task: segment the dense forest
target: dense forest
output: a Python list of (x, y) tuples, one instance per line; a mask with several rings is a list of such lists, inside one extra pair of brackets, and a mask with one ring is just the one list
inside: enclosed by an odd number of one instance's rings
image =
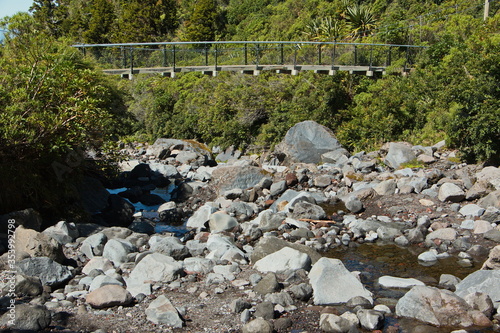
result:
[[(0, 28), (7, 30), (0, 51), (0, 149), (1, 179), (0, 206), (2, 211), (28, 204), (49, 207), (60, 205), (60, 195), (50, 196), (54, 191), (72, 193), (71, 180), (83, 172), (93, 172), (105, 166), (81, 157), (74, 161), (74, 151), (83, 151), (94, 157), (108, 155), (116, 141), (152, 141), (159, 137), (196, 139), (209, 145), (268, 148), (279, 142), (289, 128), (297, 122), (308, 119), (315, 120), (333, 129), (342, 144), (352, 151), (373, 149), (388, 141), (403, 140), (426, 145), (445, 139), (449, 148), (458, 148), (464, 161), (498, 163), (500, 157), (500, 1), (489, 1), (489, 17), (484, 19), (485, 1), (479, 0), (140, 0), (35, 0), (29, 13), (23, 13), (1, 19)], [(173, 79), (152, 75), (138, 75), (131, 81), (103, 75), (95, 59), (70, 46), (77, 43), (114, 43), (172, 41), (232, 41), (329, 41), (420, 45), (426, 47), (415, 60), (410, 75), (391, 75), (375, 78), (339, 72), (332, 76), (308, 73), (291, 76), (266, 73), (259, 76), (222, 73), (215, 78), (195, 73), (182, 74)]]

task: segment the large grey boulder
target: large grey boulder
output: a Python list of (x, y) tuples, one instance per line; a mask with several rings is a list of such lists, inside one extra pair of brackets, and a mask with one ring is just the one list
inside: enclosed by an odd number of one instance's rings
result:
[(130, 274), (129, 279), (127, 281), (127, 285), (139, 284), (143, 284), (149, 281), (156, 282), (154, 281), (170, 282), (178, 278), (182, 272), (183, 267), (182, 264), (176, 261), (171, 257), (158, 253), (153, 253), (145, 256), (135, 267)]
[(349, 153), (343, 148), (341, 148), (334, 151), (327, 152), (322, 154), (321, 157), (321, 161), (324, 163), (329, 163), (333, 164), (337, 167), (342, 167), (348, 163), (349, 161)]
[(150, 166), (151, 170), (160, 174), (167, 178), (181, 178), (181, 176), (178, 171), (174, 166), (166, 164), (158, 163), (150, 163)]
[(106, 271), (114, 268), (112, 262), (108, 259), (103, 257), (97, 256), (95, 256), (83, 267), (82, 272), (84, 274), (89, 275), (90, 272), (95, 269), (102, 270), (100, 271), (106, 272)]
[(254, 268), (262, 272), (269, 272), (282, 273), (288, 270), (295, 271), (299, 269), (303, 269), (308, 270), (311, 265), (311, 260), (309, 256), (305, 253), (293, 249), (289, 247), (285, 247), (280, 250), (269, 255), (259, 260), (254, 264)]
[(393, 179), (389, 179), (381, 182), (374, 187), (374, 190), (380, 195), (390, 195), (394, 194), (397, 186), (396, 181)]
[(396, 315), (404, 317), (413, 318), (436, 326), (457, 327), (469, 327), (475, 325), (484, 325), (484, 323), (490, 321), (481, 312), (473, 310), (467, 303), (467, 302), (449, 290), (445, 290), (432, 287), (420, 286), (415, 286), (400, 299), (396, 306)]
[(485, 211), (485, 209), (475, 204), (468, 204), (464, 206), (463, 206), (459, 211), (460, 214), (466, 217), (478, 217), (482, 215)]
[(443, 183), (439, 189), (438, 198), (439, 200), (443, 202), (447, 201), (456, 203), (461, 201), (465, 199), (465, 192), (458, 186), (452, 183)]
[(493, 207), (488, 207), (482, 215), (481, 217), (482, 219), (493, 223), (497, 223), (500, 222), (500, 209)]
[(273, 230), (277, 230), (282, 224), (282, 222), (286, 219), (286, 215), (283, 213), (274, 213), (272, 210), (269, 209), (262, 211), (254, 221), (254, 222), (258, 224), (258, 228), (265, 232)]
[(260, 168), (252, 166), (223, 166), (215, 169), (212, 174), (212, 183), (218, 190), (221, 194), (229, 190), (237, 188), (244, 190), (252, 187), (256, 185), (264, 178), (266, 178), (265, 172)]
[(168, 298), (163, 295), (160, 295), (149, 305), (145, 312), (148, 320), (149, 320), (156, 324), (163, 324), (175, 328), (182, 328), (184, 323), (179, 313)]
[(136, 250), (135, 246), (129, 242), (125, 240), (121, 239), (110, 239), (105, 245), (103, 251), (103, 256), (113, 262), (113, 264), (117, 267), (124, 263), (128, 261), (128, 255)]
[(131, 303), (133, 299), (132, 295), (125, 289), (121, 286), (117, 285), (113, 285), (109, 284), (101, 287), (87, 294), (86, 298), (86, 302), (94, 308), (105, 308), (114, 306), (127, 305)]
[(499, 208), (500, 210), (500, 190), (497, 190), (490, 193), (486, 196), (479, 200), (477, 204), (482, 207), (485, 208), (492, 207)]
[(88, 237), (83, 241), (81, 246), (80, 251), (88, 257), (86, 258), (92, 258), (95, 256), (102, 256), (104, 247), (108, 239), (106, 235), (101, 232), (92, 235)]
[(307, 201), (303, 201), (297, 203), (293, 208), (292, 217), (299, 220), (302, 219), (306, 219), (321, 220), (326, 219), (327, 215), (322, 207), (308, 202)]
[(417, 158), (414, 152), (411, 147), (403, 143), (397, 143), (391, 142), (389, 145), (389, 149), (384, 161), (391, 168), (395, 169), (399, 168), (402, 164), (407, 163)]
[(186, 226), (187, 228), (191, 228), (199, 230), (206, 228), (205, 224), (209, 221), (210, 216), (217, 211), (217, 208), (216, 208), (211, 205), (206, 203), (195, 211), (193, 215), (188, 219)]
[(69, 268), (58, 263), (49, 258), (45, 257), (37, 257), (33, 258), (28, 258), (21, 261), (17, 264), (19, 273), (21, 273), (27, 276), (34, 276), (39, 277), (43, 285), (52, 286), (58, 286), (62, 284), (72, 278), (72, 273)]
[(74, 223), (69, 223), (65, 221), (60, 221), (55, 225), (48, 228), (43, 231), (43, 235), (44, 234), (54, 239), (62, 245), (69, 243), (75, 240), (79, 235), (78, 229)]
[(340, 144), (331, 130), (313, 121), (305, 121), (295, 125), (289, 129), (281, 143), (276, 146), (275, 151), (280, 153), (284, 153), (289, 162), (320, 163), (322, 154), (342, 148)]
[(176, 260), (182, 260), (186, 258), (190, 255), (189, 250), (177, 237), (165, 237), (157, 239), (153, 236), (150, 240), (150, 251), (164, 254), (173, 258)]
[(352, 273), (348, 271), (340, 260), (323, 257), (316, 262), (309, 273), (309, 277), (310, 283), (313, 289), (313, 294), (314, 304), (318, 305), (335, 304), (341, 304), (345, 303), (355, 296), (361, 296), (373, 303), (372, 295)]
[(217, 213), (212, 214), (209, 219), (209, 223), (210, 231), (213, 232), (229, 231), (238, 225), (238, 221), (233, 217), (225, 213), (221, 212), (217, 212)]
[(99, 275), (94, 278), (91, 283), (89, 287), (89, 292), (91, 292), (100, 288), (107, 285), (114, 285), (123, 286), (123, 283), (112, 277), (102, 274), (104, 275)]
[[(24, 304), (17, 304), (15, 308), (15, 314), (12, 315), (9, 311), (4, 314), (0, 319), (0, 326), (7, 326), (12, 329), (23, 331), (42, 331), (50, 325), (51, 319), (51, 313), (45, 306)], [(14, 320), (14, 325), (10, 325), (11, 320)]]
[(311, 286), (307, 283), (304, 282), (297, 285), (292, 286), (289, 290), (291, 291), (294, 297), (294, 298), (307, 302), (313, 294), (313, 290)]
[(492, 166), (484, 167), (481, 171), (476, 174), (477, 180), (478, 182), (482, 182), (486, 183), (491, 186), (497, 190), (500, 190), (500, 168)]
[(179, 163), (184, 164), (188, 164), (194, 161), (198, 158), (198, 154), (194, 152), (188, 151), (182, 151), (178, 153), (175, 158)]
[(494, 303), (497, 308), (500, 304), (500, 270), (479, 270), (472, 273), (466, 277), (459, 283), (456, 285), (456, 289), (455, 293), (460, 297), (464, 297), (469, 294), (477, 292), (481, 292), (486, 294), (490, 296)]
[(16, 227), (15, 238), (16, 253), (15, 251), (16, 260), (22, 260), (25, 256), (34, 257), (47, 257), (60, 263), (66, 258), (63, 253), (61, 244), (54, 239), (45, 234), (31, 229), (27, 229), (22, 226)]
[(281, 292), (274, 293), (270, 293), (265, 295), (264, 300), (272, 303), (275, 304), (281, 305), (284, 309), (285, 311), (290, 312), (297, 309), (297, 308), (294, 304), (293, 300), (289, 293), (285, 291), (281, 291)]
[(246, 264), (246, 254), (242, 250), (237, 247), (231, 239), (225, 236), (218, 234), (211, 234), (207, 241), (207, 249), (211, 252), (205, 257), (216, 261), (220, 259), (241, 264)]
[(275, 182), (271, 185), (270, 190), (270, 195), (273, 197), (277, 196), (283, 193), (287, 188), (286, 180), (282, 180), (282, 181)]

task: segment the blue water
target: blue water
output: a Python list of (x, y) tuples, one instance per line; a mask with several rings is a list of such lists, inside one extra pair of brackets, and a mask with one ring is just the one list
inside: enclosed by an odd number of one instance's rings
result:
[[(185, 226), (185, 222), (181, 225), (176, 226), (163, 223), (155, 223), (155, 232), (158, 233), (168, 232), (173, 233), (178, 237), (182, 236), (188, 231)], [(172, 200), (172, 194), (176, 187), (174, 183), (171, 183), (168, 187), (162, 188), (156, 188), (149, 193), (155, 194), (163, 198), (167, 202)], [(147, 206), (139, 202), (135, 203), (130, 202), (126, 197), (125, 199), (134, 206), (136, 212), (156, 212), (160, 206), (160, 205)], [(118, 188), (116, 189), (107, 189), (110, 194), (117, 194), (123, 191), (127, 190), (127, 188)]]

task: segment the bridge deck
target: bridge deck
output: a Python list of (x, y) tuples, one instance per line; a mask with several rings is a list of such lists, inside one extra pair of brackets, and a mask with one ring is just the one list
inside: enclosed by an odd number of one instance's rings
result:
[(386, 67), (380, 66), (375, 67), (369, 66), (315, 65), (224, 65), (220, 66), (197, 66), (175, 67), (161, 67), (125, 69), (105, 69), (104, 72), (108, 74), (121, 75), (128, 78), (130, 74), (160, 73), (166, 76), (174, 77), (176, 73), (195, 72), (200, 72), (215, 76), (219, 72), (226, 71), (257, 75), (262, 71), (274, 71), (278, 73), (290, 74), (294, 75), (301, 71), (312, 71), (320, 73), (333, 75), (337, 71), (347, 71), (354, 74), (360, 74), (372, 76), (376, 73), (385, 74)]

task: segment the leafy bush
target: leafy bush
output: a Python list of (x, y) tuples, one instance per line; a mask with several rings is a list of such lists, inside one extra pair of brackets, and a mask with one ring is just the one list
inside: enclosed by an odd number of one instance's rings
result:
[[(75, 155), (74, 151), (85, 151), (90, 149), (97, 152), (110, 140), (111, 136), (125, 134), (130, 128), (131, 118), (127, 115), (121, 94), (109, 79), (84, 60), (79, 51), (53, 39), (40, 32), (32, 18), (26, 14), (15, 16), (9, 23), (10, 34), (2, 48), (0, 61), (0, 157), (2, 190), (0, 194), (0, 207), (3, 212), (13, 209), (31, 206), (42, 209), (64, 208), (58, 206), (61, 192), (69, 193), (71, 180), (75, 180), (80, 170), (85, 167), (83, 157)], [(72, 177), (60, 180), (61, 173), (54, 169), (54, 165), (63, 167), (67, 177), (72, 169)]]

